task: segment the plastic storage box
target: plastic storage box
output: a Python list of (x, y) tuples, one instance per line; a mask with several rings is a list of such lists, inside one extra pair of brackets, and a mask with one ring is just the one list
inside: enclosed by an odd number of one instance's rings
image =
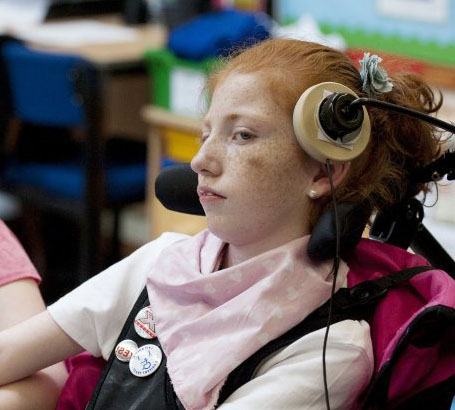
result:
[(152, 104), (169, 110), (174, 113), (194, 117), (201, 117), (205, 111), (206, 105), (206, 97), (204, 94), (204, 88), (208, 73), (214, 66), (216, 59), (208, 59), (200, 61), (185, 60), (177, 57), (170, 51), (166, 49), (148, 50), (145, 54), (147, 69), (151, 82), (151, 88)]

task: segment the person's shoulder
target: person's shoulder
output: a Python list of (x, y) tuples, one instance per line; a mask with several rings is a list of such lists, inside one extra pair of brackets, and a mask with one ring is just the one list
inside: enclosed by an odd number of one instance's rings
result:
[(190, 238), (190, 236), (181, 233), (165, 232), (157, 238), (143, 245), (126, 257), (107, 269), (109, 271), (114, 271), (126, 269), (130, 270), (131, 269), (148, 270), (151, 265), (153, 264), (164, 249), (176, 243)]
[(161, 236), (143, 245), (124, 258), (102, 271), (86, 282), (91, 282), (104, 281), (107, 275), (110, 283), (117, 277), (122, 283), (126, 280), (129, 283), (138, 281), (139, 284), (145, 283), (145, 278), (149, 271), (156, 261), (158, 257), (165, 248), (177, 242), (187, 239), (188, 235), (177, 233), (163, 233)]
[[(327, 343), (326, 358), (330, 371), (328, 375), (331, 388), (331, 395), (335, 401), (347, 404), (363, 390), (372, 376), (374, 369), (374, 358), (369, 326), (367, 322), (348, 319), (331, 325)], [(267, 375), (279, 375), (286, 379), (286, 384), (294, 385), (296, 390), (300, 392), (304, 387), (315, 397), (320, 400), (322, 382), (322, 361), (323, 347), (326, 328), (322, 328), (313, 332), (306, 334), (287, 346), (270, 355), (260, 366), (257, 370), (255, 377), (259, 377)], [(351, 408), (344, 405), (333, 408)], [(350, 392), (354, 396), (346, 395), (346, 391)], [(302, 375), (312, 375), (303, 378)], [(350, 377), (343, 377), (349, 373)]]
[[(361, 321), (348, 319), (332, 324), (330, 327), (328, 342), (329, 345), (336, 346), (343, 346), (348, 349), (366, 350), (370, 354), (371, 345), (370, 326), (366, 321), (362, 320)], [(325, 327), (308, 334), (296, 340), (290, 347), (297, 350), (302, 349), (322, 348), (322, 344), (326, 331)]]
[(4, 221), (1, 218), (0, 221), (0, 238), (3, 238), (5, 236), (9, 236), (10, 234), (10, 232)]
[(1, 219), (0, 220), (0, 245), (1, 243), (4, 247), (6, 243), (9, 246), (20, 247), (19, 243), (16, 237), (8, 227), (5, 222)]
[[(355, 357), (365, 362), (368, 366), (373, 365), (373, 355), (369, 324), (365, 321), (352, 320), (348, 319), (332, 324), (330, 327), (327, 349), (338, 354), (345, 352), (348, 356)], [(297, 363), (301, 362), (302, 366), (306, 366), (307, 361), (318, 357), (322, 357), (322, 351), (326, 329), (325, 327), (304, 335), (280, 350), (270, 356), (268, 362), (268, 368), (277, 364), (282, 364), (290, 360)]]
[[(331, 325), (327, 345), (327, 352), (336, 352), (336, 355), (340, 356), (344, 355), (352, 360), (359, 360), (364, 362), (367, 367), (372, 367), (374, 362), (373, 355), (369, 324), (365, 321), (352, 320), (348, 319), (335, 323)], [(309, 361), (322, 356), (323, 345), (326, 329), (325, 327), (309, 333), (301, 337), (278, 352), (270, 358), (269, 366), (281, 363), (285, 363), (289, 360), (296, 363), (301, 363), (304, 368)]]
[(129, 256), (134, 258), (146, 256), (150, 256), (154, 254), (158, 254), (164, 249), (169, 246), (173, 244), (190, 238), (190, 236), (185, 234), (174, 232), (164, 232), (157, 238), (143, 245)]
[(39, 283), (41, 278), (22, 246), (12, 231), (8, 227), (3, 220), (0, 219), (0, 253), (1, 257), (0, 272), (0, 286), (3, 286), (15, 281), (22, 279), (32, 279)]

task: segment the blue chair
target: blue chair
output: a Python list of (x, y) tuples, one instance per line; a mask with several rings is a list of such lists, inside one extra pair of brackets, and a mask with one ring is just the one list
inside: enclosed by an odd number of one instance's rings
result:
[[(142, 200), (145, 196), (146, 168), (145, 151), (141, 158), (129, 154), (134, 143), (126, 140), (105, 139), (101, 132), (100, 73), (88, 62), (78, 56), (58, 54), (32, 50), (20, 43), (11, 41), (4, 44), (1, 51), (6, 69), (11, 95), (13, 115), (23, 126), (42, 127), (53, 134), (55, 145), (63, 144), (66, 148), (63, 153), (53, 153), (53, 145), (40, 144), (39, 140), (34, 141), (37, 148), (29, 150), (25, 156), (14, 150), (9, 154), (0, 178), (2, 187), (19, 196), (25, 204), (39, 209), (50, 210), (77, 218), (81, 226), (81, 250), (79, 274), (76, 282), (81, 282), (97, 272), (102, 266), (100, 242), (100, 214), (103, 207), (110, 207), (114, 212), (113, 243), (113, 259), (119, 259), (119, 216), (121, 208), (126, 204)], [(61, 138), (54, 136), (61, 133)]]

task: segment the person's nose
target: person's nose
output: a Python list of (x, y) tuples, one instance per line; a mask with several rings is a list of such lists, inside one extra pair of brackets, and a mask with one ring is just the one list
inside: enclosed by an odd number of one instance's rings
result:
[(191, 162), (191, 168), (197, 173), (202, 176), (217, 176), (221, 173), (222, 169), (222, 165), (223, 151), (219, 141), (215, 137), (209, 136), (203, 143), (200, 148), (197, 154), (193, 158)]

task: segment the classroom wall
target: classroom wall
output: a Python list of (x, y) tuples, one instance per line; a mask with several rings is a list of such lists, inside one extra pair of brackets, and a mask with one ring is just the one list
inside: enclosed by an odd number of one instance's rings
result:
[[(358, 48), (386, 52), (409, 57), (413, 60), (421, 60), (426, 64), (443, 69), (444, 75), (452, 79), (450, 88), (443, 89), (445, 103), (438, 117), (449, 121), (454, 121), (455, 105), (455, 91), (453, 87), (455, 75), (455, 0), (397, 0), (402, 3), (438, 4), (443, 5), (442, 12), (436, 10), (428, 15), (430, 21), (408, 19), (409, 15), (400, 17), (385, 15), (380, 12), (379, 5), (380, 1), (391, 2), (395, 0), (276, 0), (275, 5), (275, 14), (279, 22), (283, 24), (293, 22), (303, 15), (310, 15), (317, 20), (323, 32), (335, 31), (342, 34), (350, 48)], [(455, 229), (455, 215), (453, 211), (453, 200), (455, 196), (455, 184), (445, 181), (439, 186), (438, 193), (433, 189), (426, 202), (429, 206), (437, 200), (436, 206), (425, 208), (425, 224), (452, 257), (455, 257), (455, 242), (453, 241)], [(430, 74), (427, 80), (442, 76), (442, 72)], [(407, 14), (413, 10), (405, 10)]]
[[(361, 46), (368, 42), (381, 45), (382, 44), (385, 51), (402, 52), (410, 56), (448, 64), (455, 65), (455, 0), (397, 0), (410, 4), (414, 2), (426, 5), (439, 4), (439, 9), (430, 8), (435, 12), (426, 14), (425, 18), (431, 18), (440, 15), (435, 22), (388, 16), (380, 12), (379, 8), (381, 0), (326, 0), (322, 1), (304, 0), (280, 0), (275, 3), (275, 13), (280, 22), (290, 22), (305, 14), (310, 14), (321, 24), (323, 29), (341, 31), (347, 38), (349, 46)], [(395, 0), (384, 0), (389, 2)]]

